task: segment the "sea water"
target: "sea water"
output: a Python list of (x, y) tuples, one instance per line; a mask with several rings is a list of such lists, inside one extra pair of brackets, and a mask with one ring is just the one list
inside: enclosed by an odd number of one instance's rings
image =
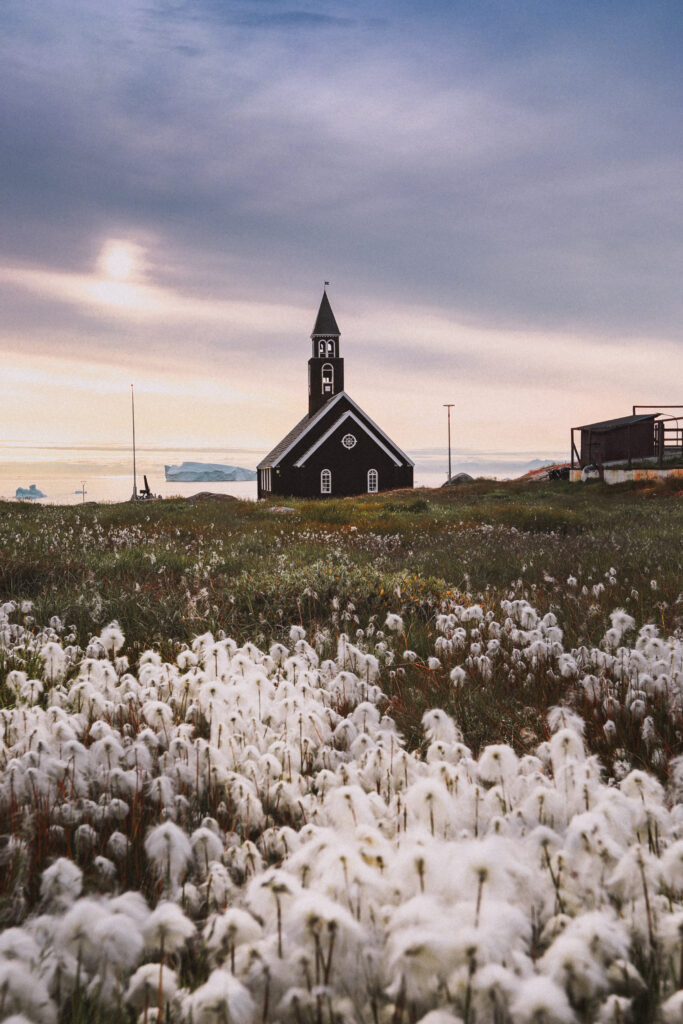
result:
[[(0, 499), (14, 500), (17, 487), (28, 488), (32, 483), (47, 496), (39, 504), (75, 504), (83, 501), (118, 502), (130, 500), (133, 489), (133, 465), (131, 452), (122, 447), (87, 445), (73, 446), (0, 441)], [(142, 446), (137, 453), (136, 470), (138, 493), (143, 487), (146, 474), (152, 494), (168, 498), (176, 496), (189, 497), (202, 491), (232, 495), (242, 499), (255, 500), (257, 496), (257, 481), (237, 482), (166, 482), (165, 466), (187, 461), (219, 463), (253, 470), (266, 453), (256, 449), (208, 447), (196, 449)], [(452, 473), (466, 472), (474, 477), (515, 478), (534, 466), (530, 453), (470, 452), (453, 452)], [(415, 487), (441, 487), (447, 476), (447, 453), (437, 450), (407, 453), (415, 462)], [(562, 461), (562, 456), (543, 452), (542, 457), (550, 461)]]

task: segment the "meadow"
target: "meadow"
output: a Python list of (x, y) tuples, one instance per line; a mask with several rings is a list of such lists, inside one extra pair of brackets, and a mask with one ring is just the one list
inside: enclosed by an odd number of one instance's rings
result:
[(680, 1020), (683, 1015), (683, 592), (683, 503), (673, 487), (478, 482), (447, 491), (418, 491), (287, 505), (222, 501), (56, 507), (0, 506), (0, 926), (0, 1018), (21, 1021), (346, 1022), (451, 1024)]

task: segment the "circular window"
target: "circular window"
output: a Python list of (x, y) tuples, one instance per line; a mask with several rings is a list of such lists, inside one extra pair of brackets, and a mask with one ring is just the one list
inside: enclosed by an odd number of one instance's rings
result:
[(356, 445), (357, 441), (356, 437), (352, 434), (348, 433), (342, 438), (342, 443), (344, 447), (348, 449), (352, 449)]

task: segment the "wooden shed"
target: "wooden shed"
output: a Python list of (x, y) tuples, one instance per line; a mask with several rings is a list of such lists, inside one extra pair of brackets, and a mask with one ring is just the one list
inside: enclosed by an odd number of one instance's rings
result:
[[(571, 468), (582, 468), (589, 465), (600, 467), (607, 462), (626, 461), (630, 464), (632, 460), (650, 458), (656, 454), (655, 430), (655, 421), (659, 413), (649, 413), (626, 416), (572, 428), (571, 433)], [(580, 452), (576, 449), (575, 431), (580, 431)]]

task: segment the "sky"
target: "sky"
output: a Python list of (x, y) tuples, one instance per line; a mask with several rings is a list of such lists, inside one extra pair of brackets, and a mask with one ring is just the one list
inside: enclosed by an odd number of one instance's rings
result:
[(306, 411), (309, 339), (325, 280), (340, 329), (347, 391), (416, 462), (442, 457), (447, 442), (445, 403), (452, 403), (453, 451), (487, 456), (567, 454), (570, 426), (629, 413), (633, 404), (683, 403), (682, 293), (683, 5), (677, 0), (470, 0), (466, 2), (227, 0), (1, 0), (0, 16), (0, 446), (120, 446), (129, 443), (130, 383), (135, 382), (138, 438), (169, 451), (240, 449), (255, 464)]

